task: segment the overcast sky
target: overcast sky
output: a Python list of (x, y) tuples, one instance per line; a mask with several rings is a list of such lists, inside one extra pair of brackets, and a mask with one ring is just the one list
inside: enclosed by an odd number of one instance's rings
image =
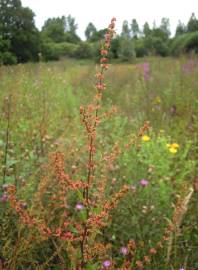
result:
[(111, 17), (115, 16), (117, 19), (117, 30), (120, 32), (123, 20), (128, 20), (130, 24), (132, 19), (136, 18), (141, 28), (146, 20), (152, 26), (155, 19), (157, 26), (160, 22), (162, 17), (167, 17), (170, 19), (172, 35), (174, 34), (177, 23), (179, 19), (186, 24), (193, 11), (198, 18), (198, 0), (133, 0), (68, 0), (22, 0), (23, 6), (27, 6), (31, 8), (36, 15), (35, 22), (40, 30), (45, 20), (50, 17), (56, 17), (64, 15), (66, 16), (70, 14), (75, 17), (78, 25), (78, 29), (77, 33), (84, 39), (84, 32), (86, 27), (89, 22), (93, 22), (97, 29), (105, 28), (109, 23)]

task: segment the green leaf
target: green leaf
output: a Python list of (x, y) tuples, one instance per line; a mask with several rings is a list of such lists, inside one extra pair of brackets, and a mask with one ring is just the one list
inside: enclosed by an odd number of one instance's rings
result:
[(0, 147), (5, 145), (4, 144), (4, 143), (1, 139), (0, 141)]
[(11, 159), (7, 161), (7, 166), (10, 167), (16, 164), (17, 162), (18, 164), (18, 161), (13, 159)]
[(83, 201), (84, 197), (83, 199), (83, 193), (79, 190), (77, 190), (77, 194), (80, 201)]
[(98, 264), (94, 264), (88, 263), (86, 266), (86, 270), (94, 270), (98, 269)]

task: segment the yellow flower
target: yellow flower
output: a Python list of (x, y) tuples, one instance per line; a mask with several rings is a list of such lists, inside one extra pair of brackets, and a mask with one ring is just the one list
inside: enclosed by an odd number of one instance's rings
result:
[(180, 144), (174, 143), (170, 144), (166, 144), (166, 145), (169, 149), (170, 152), (174, 154), (177, 153), (178, 150), (180, 146), (178, 145)]
[(148, 135), (144, 135), (142, 138), (143, 141), (146, 142), (150, 141), (150, 137)]
[(158, 104), (162, 103), (161, 102), (161, 98), (158, 96), (157, 98), (156, 96), (155, 102)]
[(179, 144), (175, 143), (174, 142), (171, 146), (174, 148), (177, 148), (175, 149), (179, 148)]
[(169, 149), (170, 152), (174, 154), (177, 153), (177, 149), (176, 148), (171, 146)]

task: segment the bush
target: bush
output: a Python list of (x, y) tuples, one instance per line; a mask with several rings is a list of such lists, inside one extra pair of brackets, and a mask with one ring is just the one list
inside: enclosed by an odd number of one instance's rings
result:
[(154, 38), (153, 41), (153, 45), (155, 52), (156, 55), (164, 56), (162, 57), (168, 56), (169, 52), (169, 49), (167, 43), (165, 43), (162, 39), (158, 38)]
[(4, 64), (5, 65), (12, 65), (17, 63), (17, 59), (15, 55), (14, 55), (10, 52), (3, 52), (5, 53), (0, 53), (0, 63)]
[(197, 54), (198, 52), (198, 31), (196, 32), (195, 32), (189, 35), (188, 39), (186, 41), (185, 45), (185, 49), (187, 52), (192, 51), (196, 52)]
[(148, 50), (145, 46), (144, 41), (145, 40), (139, 39), (135, 41), (135, 48), (136, 56), (139, 57), (143, 57), (148, 55)]
[(120, 57), (122, 61), (129, 61), (129, 62), (134, 60), (136, 56), (135, 53), (133, 41), (127, 38), (126, 39), (122, 39), (120, 45), (119, 57)]
[(57, 44), (50, 42), (51, 43), (47, 43), (43, 44), (42, 49), (42, 55), (45, 61), (52, 60), (59, 60), (60, 56), (60, 54), (57, 49)]
[(171, 51), (172, 55), (177, 56), (182, 55), (180, 54), (192, 51), (198, 52), (198, 31), (196, 32), (184, 34), (175, 38), (172, 43), (171, 47)]
[(52, 60), (59, 60), (61, 56), (67, 56), (72, 57), (74, 54), (77, 47), (77, 45), (65, 42), (61, 43), (47, 42), (43, 44), (42, 49), (42, 54), (44, 58), (45, 61)]
[(73, 56), (80, 59), (92, 58), (93, 56), (93, 50), (91, 45), (87, 42), (81, 42), (76, 48), (74, 52)]

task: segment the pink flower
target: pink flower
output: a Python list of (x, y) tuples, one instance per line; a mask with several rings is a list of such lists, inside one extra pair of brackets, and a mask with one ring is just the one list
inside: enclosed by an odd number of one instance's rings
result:
[(0, 198), (0, 201), (4, 203), (8, 201), (8, 195), (4, 193)]
[(108, 269), (111, 265), (111, 261), (109, 260), (105, 260), (103, 263), (103, 268)]
[(125, 256), (126, 255), (128, 254), (128, 248), (124, 246), (120, 248), (120, 253)]
[(146, 62), (142, 64), (142, 66), (144, 78), (146, 81), (150, 79), (150, 66), (148, 62)]
[(78, 210), (79, 211), (83, 209), (84, 207), (81, 203), (77, 203), (75, 207), (77, 211)]
[(143, 180), (140, 180), (140, 184), (142, 187), (146, 187), (149, 183), (149, 181), (145, 179), (141, 179)]

